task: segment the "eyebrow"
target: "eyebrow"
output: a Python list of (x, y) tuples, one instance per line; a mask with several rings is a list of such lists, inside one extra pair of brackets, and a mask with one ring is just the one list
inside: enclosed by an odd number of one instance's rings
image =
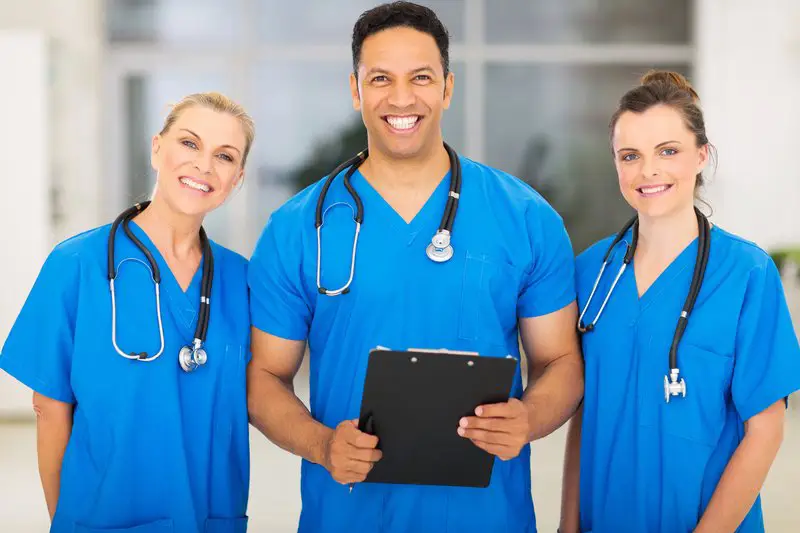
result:
[[(669, 140), (671, 141), (665, 141), (655, 146), (655, 148), (659, 148), (665, 145), (672, 144), (682, 144), (678, 141), (674, 140)], [(624, 147), (619, 149), (618, 148), (617, 153), (619, 153), (625, 151), (638, 151), (638, 150), (634, 148)]]
[[(414, 69), (409, 72), (409, 74), (416, 74), (427, 71), (430, 72), (434, 72), (433, 68), (429, 65), (425, 65)], [(375, 74), (390, 74), (390, 72), (383, 68), (379, 67), (374, 67), (367, 71), (367, 76)]]
[[(198, 139), (202, 139), (199, 135), (192, 131), (186, 128), (181, 128), (182, 131), (186, 131), (187, 132)], [(226, 144), (219, 147), (224, 148), (229, 148), (235, 150), (241, 154), (241, 151), (237, 148), (236, 147), (231, 145)]]

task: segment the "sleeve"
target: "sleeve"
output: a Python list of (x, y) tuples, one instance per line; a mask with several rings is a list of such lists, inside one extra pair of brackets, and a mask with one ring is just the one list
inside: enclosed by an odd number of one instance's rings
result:
[(743, 420), (747, 420), (781, 399), (787, 399), (790, 394), (800, 388), (800, 350), (778, 271), (772, 260), (767, 258), (764, 268), (753, 271), (749, 280), (744, 302), (737, 329), (734, 369), (732, 381), (732, 397), (737, 410)]
[(250, 313), (253, 326), (267, 333), (290, 340), (307, 340), (312, 314), (311, 307), (304, 297), (302, 285), (302, 251), (299, 239), (299, 229), (291, 224), (282, 224), (277, 212), (272, 214), (260, 238), (249, 264), (248, 273), (248, 283), (250, 291)]
[(76, 403), (71, 386), (71, 370), (80, 276), (80, 263), (77, 255), (66, 253), (57, 247), (47, 258), (4, 344), (0, 357), (0, 368), (31, 389), (47, 397), (67, 403)]
[(575, 300), (575, 261), (572, 246), (561, 216), (547, 203), (536, 204), (532, 202), (526, 215), (528, 232), (533, 258), (531, 265), (525, 276), (518, 302), (518, 316), (522, 318), (541, 316), (560, 310)]

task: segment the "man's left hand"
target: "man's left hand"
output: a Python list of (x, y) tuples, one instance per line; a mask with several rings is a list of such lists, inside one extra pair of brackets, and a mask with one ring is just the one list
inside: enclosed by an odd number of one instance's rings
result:
[(463, 417), (460, 421), (458, 431), (459, 435), (472, 441), (475, 445), (505, 461), (512, 459), (518, 456), (523, 446), (527, 445), (530, 432), (530, 422), (527, 408), (524, 403), (516, 398), (511, 398), (508, 402), (481, 406), (477, 407), (475, 411), (476, 416)]

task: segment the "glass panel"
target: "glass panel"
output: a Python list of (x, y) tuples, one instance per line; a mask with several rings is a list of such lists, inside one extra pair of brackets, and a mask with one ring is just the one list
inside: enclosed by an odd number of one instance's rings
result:
[[(528, 182), (542, 194), (564, 218), (576, 252), (580, 252), (593, 242), (619, 230), (632, 213), (620, 193), (610, 147), (608, 124), (621, 96), (638, 82), (639, 77), (650, 68), (617, 65), (581, 66), (554, 65), (520, 66), (488, 65), (487, 70), (486, 115), (487, 126), (486, 145), (487, 163), (511, 173)], [(686, 65), (659, 65), (685, 74), (689, 73)]]
[[(254, 218), (249, 224), (260, 230), (272, 210), (280, 205), (288, 196), (321, 179), (337, 165), (366, 147), (366, 134), (360, 113), (353, 110), (348, 78), (351, 71), (350, 62), (336, 63), (270, 62), (263, 63), (257, 68), (256, 93), (262, 97), (253, 112), (257, 130), (256, 147), (249, 164), (251, 176), (257, 173), (258, 191), (249, 210)], [(464, 145), (464, 112), (462, 91), (455, 92), (450, 109), (444, 112), (443, 136), (458, 151)], [(451, 66), (458, 80), (462, 78), (463, 64), (456, 63)]]
[(239, 8), (241, 2), (223, 2), (216, 0), (109, 0), (106, 11), (108, 37), (111, 42), (157, 42), (181, 44), (217, 44), (234, 42), (242, 32), (243, 14)]
[[(170, 109), (170, 105), (178, 102), (182, 97), (195, 92), (210, 91), (219, 91), (236, 98), (229, 90), (229, 86), (223, 74), (202, 74), (171, 70), (150, 72), (143, 75), (133, 75), (126, 78), (124, 86), (126, 147), (127, 194), (126, 202), (130, 205), (136, 202), (149, 199), (155, 186), (155, 173), (152, 168), (150, 158), (152, 136), (159, 132)], [(227, 210), (223, 206), (208, 215), (204, 224), (210, 238), (228, 247), (228, 231)]]
[[(373, 0), (349, 0), (345, 1), (321, 0), (298, 0), (291, 2), (283, 0), (266, 0), (259, 2), (258, 29), (264, 42), (273, 43), (350, 45), (353, 26), (361, 13), (380, 3)], [(464, 39), (464, 0), (421, 0), (417, 2), (434, 10), (449, 32), (453, 43)]]
[(648, 43), (687, 44), (691, 41), (692, 0), (673, 0), (666, 2), (655, 0), (493, 0), (487, 1), (486, 18), (486, 35), (489, 43)]

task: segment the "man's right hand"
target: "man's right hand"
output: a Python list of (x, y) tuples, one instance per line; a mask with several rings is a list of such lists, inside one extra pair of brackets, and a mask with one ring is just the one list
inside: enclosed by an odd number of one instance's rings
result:
[(382, 452), (376, 449), (378, 442), (378, 437), (360, 431), (357, 426), (358, 420), (345, 420), (335, 428), (326, 444), (325, 451), (325, 457), (323, 465), (337, 482), (345, 484), (362, 482), (375, 464), (382, 456)]

